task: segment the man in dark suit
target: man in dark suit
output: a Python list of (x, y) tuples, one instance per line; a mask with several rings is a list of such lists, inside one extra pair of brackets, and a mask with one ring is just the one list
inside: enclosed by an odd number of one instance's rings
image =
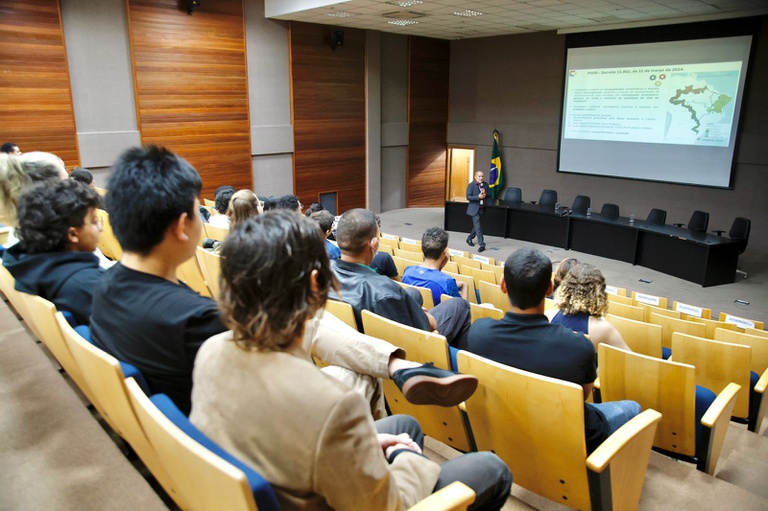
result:
[(473, 226), (472, 230), (466, 240), (469, 246), (474, 246), (473, 239), (477, 236), (479, 247), (477, 252), (483, 252), (486, 247), (482, 231), (481, 220), (481, 215), (485, 213), (487, 191), (489, 190), (489, 184), (484, 181), (484, 172), (478, 169), (475, 173), (475, 180), (468, 184), (466, 195), (469, 202), (467, 210), (467, 215), (472, 216)]

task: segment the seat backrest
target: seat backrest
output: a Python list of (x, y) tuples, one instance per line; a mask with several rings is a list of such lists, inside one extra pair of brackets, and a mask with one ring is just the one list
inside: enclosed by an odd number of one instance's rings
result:
[(682, 313), (670, 309), (658, 307), (638, 302), (636, 306), (641, 308), (644, 312), (644, 321), (650, 322), (650, 314), (656, 314), (677, 319), (682, 319)]
[(81, 369), (85, 380), (94, 395), (93, 404), (112, 429), (128, 443), (162, 486), (181, 507), (185, 508), (184, 503), (167, 473), (161, 464), (157, 454), (147, 438), (131, 406), (126, 389), (124, 374), (118, 360), (87, 341), (71, 329), (63, 316), (58, 316), (57, 320), (66, 337), (67, 342), (74, 358)]
[(461, 273), (467, 275), (474, 277), (476, 287), (479, 288), (481, 282), (487, 282), (497, 285), (497, 280), (496, 273), (492, 271), (466, 266), (460, 265)]
[(745, 249), (748, 241), (751, 229), (751, 220), (744, 217), (736, 217), (729, 232), (729, 238), (736, 240), (744, 240), (745, 244)]
[(458, 282), (460, 281), (463, 282), (467, 285), (467, 300), (471, 303), (478, 303), (477, 294), (477, 289), (474, 282), (474, 278), (471, 276), (458, 273), (451, 272), (443, 268), (443, 272), (452, 277)]
[(704, 232), (707, 230), (709, 221), (709, 213), (698, 210), (695, 210), (692, 215), (687, 226), (689, 230)]
[(679, 312), (686, 318), (681, 316), (681, 319), (688, 319), (691, 317), (696, 317), (706, 319), (711, 319), (712, 315), (711, 309), (697, 306), (677, 301), (673, 301), (672, 310)]
[(751, 348), (745, 345), (722, 342), (679, 333), (672, 333), (672, 349), (675, 361), (692, 365), (696, 368), (696, 383), (716, 393), (720, 393), (729, 383), (733, 382), (741, 386), (733, 413), (735, 417), (745, 418), (749, 417), (749, 407)]
[(458, 364), (460, 372), (477, 376), (480, 383), (476, 392), (465, 404), (478, 450), (495, 452), (507, 464), (514, 475), (515, 483), (540, 495), (575, 508), (591, 509), (585, 461), (587, 456), (584, 423), (583, 389), (576, 384), (542, 376), (507, 366), (461, 350), (458, 355)]
[(640, 292), (632, 291), (632, 294), (631, 294), (634, 305), (643, 304), (649, 305), (666, 309), (668, 306), (668, 300), (666, 297), (658, 296)]
[(609, 203), (604, 203), (601, 210), (601, 215), (605, 218), (614, 220), (619, 217), (619, 206), (615, 204)]
[[(444, 407), (433, 405), (416, 405), (409, 403), (392, 380), (388, 379), (383, 381), (386, 399), (391, 412), (395, 414), (401, 413), (413, 416), (418, 420), (424, 433), (457, 449), (465, 452), (470, 450), (469, 434), (461, 412), (458, 407)], [(435, 366), (444, 369), (450, 369), (450, 362), (448, 344), (444, 336), (406, 326), (375, 314), (364, 309), (361, 313), (365, 334), (386, 340), (406, 350), (408, 360), (422, 363), (433, 362)]]
[(148, 398), (132, 378), (126, 382), (131, 403), (142, 426), (159, 456), (164, 467), (185, 501), (190, 503), (190, 510), (220, 509), (250, 511), (263, 510), (279, 511), (279, 505), (270, 484), (252, 469), (229, 454), (195, 427), (178, 409), (167, 396), (161, 394)]
[(478, 319), (484, 318), (488, 317), (494, 319), (500, 319), (504, 317), (505, 311), (489, 305), (485, 304), (480, 305), (478, 304), (470, 303), (471, 323), (473, 323)]
[(378, 248), (378, 252), (383, 252), (388, 254), (391, 256), (395, 255), (394, 254), (394, 250), (392, 246), (384, 244), (380, 244)]
[(392, 255), (398, 257), (419, 263), (424, 261), (424, 256), (421, 250), (415, 251), (407, 249), (399, 248), (395, 248)]
[(634, 301), (631, 296), (625, 296), (613, 294), (607, 294), (607, 298), (611, 304), (616, 303), (626, 305), (634, 306)]
[(637, 321), (645, 322), (645, 312), (643, 308), (632, 305), (625, 304), (613, 301), (614, 300), (609, 299), (608, 307), (608, 311), (612, 314)]
[(353, 307), (348, 303), (337, 300), (327, 299), (325, 305), (325, 309), (337, 318), (355, 330), (359, 330), (356, 320)]
[(583, 214), (587, 214), (587, 209), (591, 207), (591, 199), (589, 196), (581, 195), (577, 195), (575, 198), (571, 209), (572, 209), (574, 213)]
[(205, 237), (218, 241), (222, 241), (225, 240), (229, 233), (229, 228), (218, 227), (210, 224), (204, 223)]
[(639, 403), (643, 409), (651, 408), (660, 412), (663, 418), (657, 430), (654, 446), (679, 454), (694, 456), (696, 452), (695, 419), (695, 368), (691, 365), (668, 361), (658, 358), (625, 351), (601, 343), (598, 347), (598, 356), (600, 371), (600, 391), (604, 402), (630, 399)]
[(706, 326), (701, 323), (679, 319), (662, 315), (657, 313), (651, 313), (648, 322), (652, 324), (660, 325), (662, 328), (662, 345), (667, 348), (671, 349), (672, 333), (677, 332), (704, 338), (706, 335)]
[(624, 425), (587, 458), (583, 423), (584, 419), (583, 391), (581, 386), (513, 368), (461, 350), (457, 356), (460, 371), (479, 377), (479, 388), (465, 404), (478, 449), (493, 451), (505, 461), (514, 475), (516, 484), (559, 503), (578, 509), (636, 509), (640, 500), (653, 438), (661, 416), (653, 410), (647, 410)]
[(648, 224), (660, 225), (664, 225), (666, 221), (666, 217), (667, 213), (666, 210), (655, 208), (653, 208), (649, 213), (646, 220)]
[(755, 320), (750, 319), (733, 315), (725, 312), (720, 312), (718, 319), (721, 321), (731, 324), (733, 324), (741, 329), (752, 328), (763, 330), (765, 326), (763, 321)]
[(714, 340), (749, 346), (752, 348), (751, 362), (751, 370), (756, 372), (760, 376), (768, 367), (768, 340), (762, 337), (725, 329), (719, 328), (715, 330)]
[(451, 255), (451, 260), (459, 265), (459, 269), (463, 266), (467, 266), (476, 268), (480, 269), (482, 264), (480, 261), (467, 257), (455, 255)]
[(24, 294), (25, 305), (27, 313), (24, 317), (25, 321), (31, 326), (33, 331), (42, 343), (46, 345), (61, 366), (89, 399), (93, 399), (93, 394), (83, 375), (83, 371), (74, 358), (63, 336), (62, 330), (57, 322), (57, 310), (53, 303), (36, 295)]
[(619, 332), (626, 343), (633, 352), (657, 358), (662, 358), (662, 330), (661, 326), (647, 323), (612, 314), (607, 314), (606, 318)]
[(508, 187), (505, 191), (504, 195), (503, 200), (510, 202), (522, 202), (522, 193), (520, 188), (512, 187)]
[(459, 273), (459, 267), (457, 263), (453, 261), (447, 261), (445, 265), (442, 270), (443, 271), (454, 273)]
[(398, 256), (392, 256), (392, 259), (397, 269), (399, 277), (402, 277), (407, 267), (412, 266), (419, 266), (420, 262), (410, 259), (403, 258)]
[(542, 205), (550, 205), (554, 206), (558, 201), (558, 194), (556, 190), (546, 189), (542, 191), (540, 196), (539, 203)]
[(421, 295), (422, 299), (422, 307), (428, 309), (428, 310), (434, 308), (434, 298), (431, 289), (423, 287), (406, 284), (402, 282), (398, 282), (399, 285), (405, 289), (414, 289)]
[(704, 337), (708, 339), (714, 339), (716, 329), (721, 328), (737, 331), (741, 331), (738, 327), (732, 324), (725, 323), (717, 320), (701, 318), (685, 314), (681, 314), (681, 319), (703, 324), (705, 325), (705, 333)]
[(198, 262), (197, 257), (191, 257), (183, 263), (177, 268), (177, 278), (195, 291), (204, 296), (210, 297), (211, 293), (206, 283)]
[(198, 246), (196, 249), (196, 257), (202, 274), (213, 298), (218, 300), (220, 292), (220, 283), (221, 269), (220, 256), (208, 250)]
[(109, 220), (109, 215), (105, 210), (97, 209), (96, 212), (97, 216), (101, 222), (102, 230), (99, 238), (98, 247), (105, 256), (113, 260), (120, 260), (122, 256), (122, 248), (115, 236)]
[(390, 247), (393, 249), (399, 248), (399, 239), (385, 238), (380, 236), (379, 239), (379, 245), (385, 245)]
[(204, 198), (203, 201), (203, 205), (207, 207), (215, 208), (215, 200)]
[(499, 285), (503, 277), (504, 267), (496, 264), (485, 263), (481, 263), (481, 269), (493, 272), (496, 276), (496, 281)]
[(484, 281), (481, 281), (478, 287), (480, 291), (480, 298), (482, 303), (487, 303), (492, 305), (496, 308), (505, 311), (509, 308), (509, 299), (507, 294), (502, 291), (500, 285)]
[(0, 289), (20, 316), (24, 318), (26, 313), (23, 293), (15, 289), (15, 279), (7, 269), (7, 268), (0, 263)]

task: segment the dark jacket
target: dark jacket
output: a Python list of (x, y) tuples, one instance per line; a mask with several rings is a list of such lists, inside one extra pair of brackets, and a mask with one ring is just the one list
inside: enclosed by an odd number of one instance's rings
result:
[(339, 259), (332, 261), (332, 266), (340, 285), (340, 293), (331, 292), (330, 297), (349, 303), (353, 307), (358, 325), (362, 328), (361, 310), (365, 309), (384, 317), (402, 324), (430, 332), (429, 320), (421, 307), (399, 284), (387, 277), (379, 274), (373, 269), (362, 264), (346, 262)]
[(15, 288), (19, 291), (40, 296), (54, 303), (58, 309), (71, 312), (78, 324), (86, 325), (90, 323), (93, 296), (96, 286), (104, 271), (99, 265), (98, 258), (91, 252), (56, 252), (37, 254), (27, 254), (18, 243), (8, 249), (3, 256), (3, 264), (15, 279)]
[[(479, 198), (480, 190), (478, 183), (474, 180), (467, 186), (466, 196), (469, 202), (467, 210), (467, 215), (472, 216), (476, 215), (481, 212), (480, 203), (481, 199)], [(486, 192), (486, 198), (482, 200), (484, 201), (483, 205), (486, 205), (489, 198), (489, 184), (483, 180), (483, 188)]]

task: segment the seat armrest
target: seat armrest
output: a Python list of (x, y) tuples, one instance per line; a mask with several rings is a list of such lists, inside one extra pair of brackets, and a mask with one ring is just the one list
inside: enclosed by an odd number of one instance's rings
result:
[[(652, 409), (647, 409), (632, 419), (621, 427), (601, 444), (586, 460), (588, 469), (599, 474), (606, 469), (614, 458), (625, 449), (631, 449), (635, 443), (641, 443), (644, 438), (648, 441), (646, 457), (650, 455), (650, 450), (657, 426), (662, 417), (660, 413)], [(636, 454), (641, 454), (644, 449), (639, 449)], [(643, 468), (643, 475), (646, 469)]]
[(738, 393), (741, 388), (738, 384), (731, 382), (722, 390), (707, 410), (701, 420), (703, 428), (702, 433), (701, 445), (697, 445), (697, 469), (714, 476), (714, 474), (729, 424)]
[(475, 492), (461, 481), (456, 481), (432, 494), (411, 507), (408, 511), (455, 511), (466, 510), (470, 504), (474, 502), (476, 498)]
[(768, 402), (766, 389), (768, 388), (768, 369), (766, 369), (761, 376), (753, 389), (750, 401), (749, 420), (748, 430), (759, 433)]

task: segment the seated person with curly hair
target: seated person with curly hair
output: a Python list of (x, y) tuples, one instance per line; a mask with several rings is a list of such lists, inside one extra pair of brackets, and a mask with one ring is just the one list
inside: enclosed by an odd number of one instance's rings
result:
[(35, 185), (20, 196), (17, 212), (18, 224), (17, 232), (20, 242), (8, 249), (3, 257), (3, 263), (16, 280), (16, 288), (21, 291), (38, 295), (54, 303), (59, 310), (69, 311), (79, 324), (89, 325), (93, 292), (103, 273), (94, 251), (99, 240), (101, 228), (96, 212), (101, 203), (99, 194), (88, 186), (74, 180), (64, 180)]
[(555, 324), (561, 324), (577, 332), (588, 334), (590, 340), (596, 349), (601, 342), (624, 350), (631, 351), (619, 332), (604, 316), (608, 311), (608, 302), (605, 290), (606, 286), (604, 277), (598, 268), (588, 264), (580, 263), (573, 266), (563, 278), (554, 296), (555, 303), (560, 309), (551, 321)]
[(504, 462), (490, 452), (475, 452), (449, 460), (441, 466), (422, 455), (424, 436), (417, 421), (403, 414), (373, 421), (364, 398), (342, 383), (328, 376), (311, 363), (304, 340), (307, 323), (324, 306), (329, 290), (336, 285), (324, 246), (324, 236), (313, 221), (292, 212), (279, 210), (249, 219), (235, 227), (222, 245), (222, 321), (231, 330), (208, 339), (200, 349), (194, 365), (191, 421), (215, 442), (264, 476), (273, 486), (282, 509), (392, 510), (408, 508), (453, 481), (463, 481), (478, 495), (470, 509), (501, 509), (509, 494), (512, 478)]

